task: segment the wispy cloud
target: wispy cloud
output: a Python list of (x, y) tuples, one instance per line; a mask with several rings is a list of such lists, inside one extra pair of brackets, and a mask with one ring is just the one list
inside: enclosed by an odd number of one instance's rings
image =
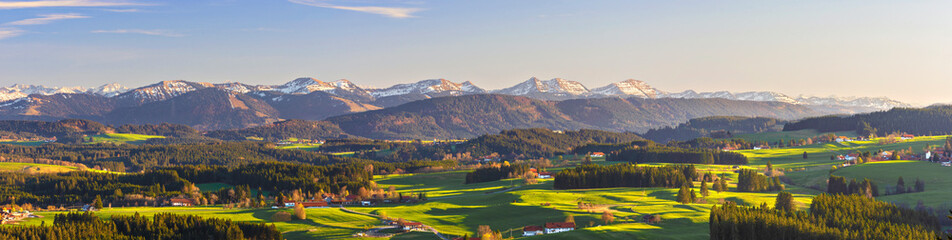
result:
[(114, 12), (125, 13), (139, 12), (142, 10), (138, 9), (104, 9), (104, 11)]
[(146, 4), (120, 0), (42, 0), (38, 1), (0, 1), (0, 9), (11, 9), (32, 8), (55, 7), (105, 7), (128, 6), (136, 6), (149, 5)]
[(23, 31), (19, 29), (11, 28), (0, 28), (0, 40), (4, 39), (9, 38), (15, 37), (23, 34)]
[(374, 14), (382, 15), (393, 18), (409, 18), (416, 17), (412, 14), (421, 11), (425, 9), (417, 8), (393, 7), (371, 6), (345, 6), (332, 4), (325, 0), (289, 0), (290, 2), (309, 6), (327, 8), (345, 10), (355, 11)]
[(155, 30), (133, 29), (118, 29), (116, 30), (96, 30), (91, 33), (103, 33), (126, 34), (137, 34), (157, 36), (172, 37), (184, 37), (184, 34), (174, 32), (166, 30), (161, 30), (157, 29)]
[(38, 25), (47, 24), (58, 20), (73, 19), (90, 18), (84, 15), (73, 13), (69, 13), (67, 14), (48, 14), (38, 15), (41, 17), (26, 19), (7, 23), (4, 25)]

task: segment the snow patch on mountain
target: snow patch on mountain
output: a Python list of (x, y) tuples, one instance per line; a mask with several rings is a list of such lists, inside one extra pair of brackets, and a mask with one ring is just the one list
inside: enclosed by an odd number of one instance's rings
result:
[(430, 79), (414, 83), (404, 84), (399, 84), (383, 89), (376, 89), (370, 92), (371, 96), (378, 98), (401, 95), (414, 94), (422, 94), (428, 97), (443, 96), (455, 96), (467, 94), (471, 94), (486, 93), (483, 89), (475, 86), (471, 82), (457, 83), (444, 79)]
[(100, 95), (110, 97), (117, 95), (129, 89), (116, 83), (113, 83), (94, 88), (76, 87), (48, 87), (40, 85), (32, 85), (16, 84), (9, 87), (4, 87), (0, 88), (0, 102), (24, 98), (32, 94), (47, 95), (51, 95), (63, 93), (66, 94), (75, 94), (86, 93)]
[(629, 79), (624, 81), (613, 83), (603, 87), (592, 89), (591, 93), (596, 95), (615, 96), (632, 96), (644, 98), (655, 98), (658, 94), (664, 92), (652, 87), (643, 81), (633, 79)]
[(549, 80), (541, 80), (535, 77), (533, 77), (526, 81), (509, 88), (493, 91), (495, 93), (511, 95), (523, 95), (537, 93), (552, 93), (562, 95), (571, 95), (578, 96), (590, 93), (589, 89), (580, 83), (575, 81), (571, 81), (560, 78), (556, 78)]

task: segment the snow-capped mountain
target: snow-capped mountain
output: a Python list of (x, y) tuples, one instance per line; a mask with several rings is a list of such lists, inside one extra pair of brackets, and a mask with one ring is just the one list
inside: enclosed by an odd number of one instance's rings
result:
[(863, 108), (873, 110), (886, 110), (897, 107), (912, 107), (912, 105), (884, 97), (838, 97), (834, 96), (826, 97), (800, 96), (795, 98), (781, 93), (767, 91), (763, 91), (732, 93), (727, 91), (709, 92), (698, 93), (692, 90), (688, 90), (683, 92), (663, 94), (658, 95), (659, 98), (721, 98), (733, 100), (760, 101), (768, 101), (779, 102), (802, 105), (819, 106), (833, 106)]
[(113, 97), (125, 92), (129, 90), (129, 88), (124, 86), (117, 83), (106, 84), (95, 88), (88, 89), (86, 92), (89, 93), (103, 96), (108, 97)]
[(421, 94), (427, 97), (450, 96), (455, 96), (467, 94), (474, 94), (485, 93), (485, 90), (474, 85), (468, 81), (461, 83), (457, 83), (444, 79), (430, 79), (414, 83), (404, 84), (398, 84), (388, 88), (372, 90), (370, 93), (373, 97), (378, 98), (388, 97), (400, 95), (417, 94)]
[(194, 91), (210, 87), (214, 87), (214, 85), (210, 83), (198, 82), (191, 82), (180, 80), (173, 80), (171, 81), (164, 81), (147, 86), (134, 89), (118, 95), (117, 94), (116, 98), (123, 101), (130, 101), (137, 104), (167, 100)]
[(4, 87), (0, 88), (0, 102), (24, 98), (32, 94), (49, 95), (57, 94), (61, 93), (70, 94), (87, 93), (110, 97), (114, 96), (128, 89), (116, 83), (113, 83), (94, 88), (76, 87), (49, 87), (38, 85), (32, 85), (16, 84), (9, 87)]
[(575, 81), (571, 81), (559, 78), (555, 78), (550, 80), (541, 80), (535, 77), (533, 77), (526, 81), (509, 88), (492, 91), (493, 93), (509, 95), (526, 96), (536, 98), (555, 100), (560, 99), (578, 98), (585, 97), (590, 93), (589, 89), (580, 83)]
[(897, 107), (913, 107), (912, 105), (884, 97), (838, 97), (834, 96), (826, 97), (804, 96), (798, 96), (797, 101), (803, 104), (810, 105), (822, 105), (845, 106), (865, 107), (885, 110)]
[(632, 96), (646, 98), (654, 98), (660, 94), (664, 94), (664, 92), (652, 87), (643, 81), (633, 79), (629, 79), (624, 81), (613, 83), (603, 87), (592, 89), (591, 92), (593, 95), (614, 96)]
[(258, 86), (257, 91), (271, 91), (282, 92), (288, 94), (306, 94), (317, 91), (321, 91), (333, 93), (340, 90), (352, 92), (355, 91), (364, 91), (346, 79), (330, 82), (324, 82), (314, 78), (307, 77), (305, 78), (299, 78), (285, 84), (276, 86)]

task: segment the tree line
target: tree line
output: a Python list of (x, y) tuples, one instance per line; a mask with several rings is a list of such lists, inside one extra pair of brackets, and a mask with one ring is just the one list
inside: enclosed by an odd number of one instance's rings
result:
[(661, 146), (649, 146), (647, 147), (631, 147), (618, 151), (614, 154), (609, 154), (606, 159), (609, 161), (625, 161), (635, 163), (651, 163), (655, 162), (668, 163), (712, 164), (718, 164), (741, 165), (749, 163), (745, 155), (734, 152), (706, 149), (691, 149)]
[(73, 212), (64, 214), (56, 214), (51, 225), (6, 227), (0, 228), (0, 239), (49, 240), (94, 239), (241, 239), (264, 240), (282, 240), (282, 234), (274, 226), (261, 223), (249, 223), (213, 218), (205, 218), (188, 215), (177, 215), (169, 213), (157, 213), (151, 219), (137, 214), (130, 216), (112, 216), (109, 220), (104, 220), (90, 212)]
[(693, 187), (692, 180), (698, 177), (696, 169), (693, 165), (674, 165), (655, 167), (645, 167), (632, 164), (617, 164), (609, 166), (603, 166), (592, 164), (588, 164), (574, 168), (562, 170), (553, 177), (555, 178), (553, 188), (559, 189), (600, 188), (623, 187), (654, 187), (677, 188), (683, 185)]
[(530, 167), (525, 164), (510, 164), (506, 162), (503, 164), (492, 164), (478, 168), (471, 172), (467, 173), (465, 180), (465, 184), (495, 181), (506, 178), (510, 178), (520, 176), (529, 171)]
[(837, 116), (829, 116), (810, 118), (784, 125), (784, 131), (793, 131), (807, 129), (813, 129), (823, 132), (848, 131), (855, 131), (862, 136), (876, 135), (881, 136), (896, 132), (900, 132), (918, 135), (939, 135), (952, 134), (952, 106), (947, 105), (922, 108), (896, 108), (886, 111), (854, 115), (845, 117)]
[(754, 192), (777, 191), (784, 190), (784, 186), (781, 182), (779, 176), (770, 177), (763, 175), (752, 169), (741, 169), (738, 173), (738, 177), (737, 190), (740, 192)]

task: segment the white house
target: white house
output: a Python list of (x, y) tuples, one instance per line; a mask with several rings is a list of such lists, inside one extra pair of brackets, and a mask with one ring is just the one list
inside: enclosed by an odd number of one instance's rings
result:
[(546, 234), (550, 234), (570, 231), (575, 230), (575, 223), (573, 222), (557, 222), (553, 223), (546, 223), (545, 226), (545, 232)]
[(543, 179), (547, 179), (552, 178), (552, 174), (549, 172), (541, 172), (538, 174), (538, 178)]
[(525, 226), (523, 230), (523, 236), (532, 236), (541, 235), (543, 234), (545, 229), (541, 226)]

